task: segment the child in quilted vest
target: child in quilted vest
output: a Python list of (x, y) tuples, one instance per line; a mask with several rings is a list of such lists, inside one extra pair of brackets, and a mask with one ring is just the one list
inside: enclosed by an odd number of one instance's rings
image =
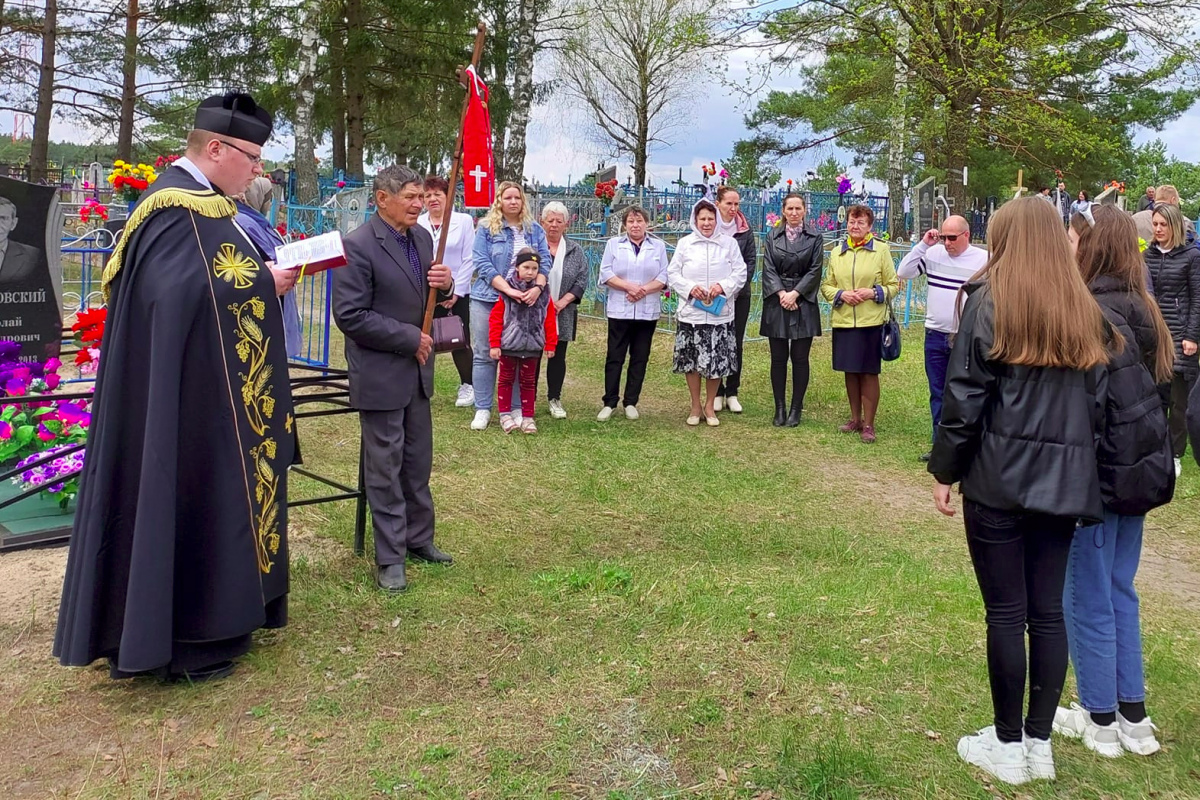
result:
[[(497, 398), (502, 430), (507, 434), (519, 427), (524, 434), (536, 434), (537, 428), (534, 419), (535, 396), (542, 355), (553, 357), (557, 344), (556, 309), (545, 291), (540, 292), (536, 301), (531, 306), (520, 299), (520, 295), (534, 288), (539, 269), (539, 257), (533, 249), (525, 248), (518, 253), (514, 264), (505, 277), (516, 298), (502, 292), (492, 310), (489, 319), (490, 358), (499, 361)], [(512, 415), (512, 396), (514, 384), (519, 381), (523, 419), (519, 421)]]

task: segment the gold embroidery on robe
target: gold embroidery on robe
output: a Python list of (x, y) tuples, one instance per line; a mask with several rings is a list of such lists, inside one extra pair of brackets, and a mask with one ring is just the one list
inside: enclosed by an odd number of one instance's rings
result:
[(233, 244), (226, 243), (221, 245), (213, 263), (214, 273), (227, 282), (233, 282), (235, 289), (248, 289), (253, 287), (253, 279), (259, 269), (258, 264), (236, 249)]
[(259, 509), (255, 516), (256, 537), (256, 547), (259, 567), (262, 572), (269, 573), (274, 563), (269, 556), (277, 555), (281, 541), (279, 530), (279, 506), (277, 497), (279, 478), (268, 461), (276, 455), (276, 441), (268, 437), (261, 444), (250, 448), (250, 454), (254, 463), (255, 481), (255, 497), (259, 504)]
[(242, 382), (241, 395), (251, 429), (259, 436), (263, 436), (269, 428), (268, 420), (272, 417), (275, 403), (272, 393), (273, 388), (269, 381), (273, 370), (268, 361), (269, 339), (254, 319), (264, 319), (265, 305), (261, 298), (253, 297), (244, 302), (227, 306), (237, 319), (236, 335), (238, 340), (235, 349), (240, 360), (249, 366), (247, 371), (237, 373)]

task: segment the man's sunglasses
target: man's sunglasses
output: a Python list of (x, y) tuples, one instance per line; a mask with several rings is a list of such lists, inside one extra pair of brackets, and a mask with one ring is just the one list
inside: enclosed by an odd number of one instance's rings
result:
[(953, 242), (957, 241), (960, 237), (968, 235), (964, 233), (958, 234), (938, 234), (938, 240), (942, 242)]

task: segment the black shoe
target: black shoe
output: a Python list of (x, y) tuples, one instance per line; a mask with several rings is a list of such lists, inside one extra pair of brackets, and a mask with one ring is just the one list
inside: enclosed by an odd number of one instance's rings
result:
[(794, 403), (793, 403), (789, 411), (783, 426), (791, 428), (797, 427), (800, 423), (802, 414), (802, 407)]
[(931, 451), (921, 454), (919, 457), (919, 461), (923, 463), (928, 463), (931, 458)]
[(775, 415), (772, 422), (773, 426), (778, 427), (784, 426), (787, 414), (787, 407), (785, 403), (776, 402)]
[(236, 665), (233, 661), (222, 661), (199, 669), (170, 674), (168, 681), (172, 683), (204, 683), (218, 680), (228, 677), (234, 672)]
[(396, 564), (377, 567), (376, 574), (377, 587), (386, 591), (397, 593), (405, 591), (407, 587), (407, 582), (404, 563)]
[(436, 547), (433, 543), (417, 548), (409, 548), (407, 552), (408, 557), (411, 559), (432, 563), (449, 565), (453, 563), (453, 558)]

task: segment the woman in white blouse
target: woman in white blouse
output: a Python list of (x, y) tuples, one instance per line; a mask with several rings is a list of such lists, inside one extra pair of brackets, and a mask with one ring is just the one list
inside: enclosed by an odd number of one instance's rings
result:
[(607, 289), (606, 308), (608, 331), (603, 406), (596, 419), (608, 421), (622, 396), (620, 383), (621, 373), (627, 354), (629, 358), (623, 401), (626, 418), (633, 420), (639, 417), (637, 408), (653, 338), (661, 313), (661, 291), (666, 286), (668, 262), (665, 245), (661, 240), (648, 234), (649, 214), (637, 205), (626, 208), (621, 218), (625, 234), (608, 239), (601, 263), (599, 285)]
[[(473, 272), (474, 221), (470, 214), (451, 212), (447, 244), (442, 263), (449, 267), (454, 277), (453, 297), (439, 304), (435, 311), (435, 318), (453, 315), (461, 319), (465, 335), (470, 342), (470, 288)], [(419, 216), (417, 223), (431, 233), (436, 251), (446, 214), (449, 185), (445, 178), (430, 175), (424, 180), (424, 199), (426, 211)], [(453, 351), (452, 357), (460, 378), (460, 384), (455, 405), (460, 408), (474, 406), (474, 392), (472, 384), (473, 357), (469, 347)]]

